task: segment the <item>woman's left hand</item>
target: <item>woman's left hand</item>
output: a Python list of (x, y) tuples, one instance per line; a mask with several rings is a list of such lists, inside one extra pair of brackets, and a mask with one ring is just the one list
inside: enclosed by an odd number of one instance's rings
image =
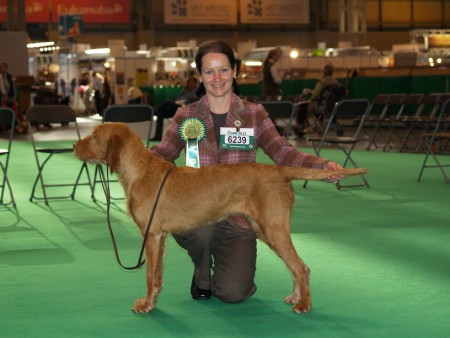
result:
[[(334, 162), (330, 161), (325, 165), (324, 169), (333, 170), (337, 170), (344, 169), (342, 166)], [(346, 176), (344, 175), (335, 175), (337, 176), (332, 176), (324, 181), (331, 183), (335, 183), (335, 184), (342, 179), (346, 178)]]

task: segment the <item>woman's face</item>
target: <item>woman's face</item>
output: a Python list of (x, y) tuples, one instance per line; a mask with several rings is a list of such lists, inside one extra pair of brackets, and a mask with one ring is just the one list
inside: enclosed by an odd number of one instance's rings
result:
[(213, 96), (219, 97), (224, 96), (232, 92), (233, 78), (235, 74), (235, 70), (231, 68), (230, 63), (226, 55), (219, 53), (208, 53), (203, 56), (202, 61), (202, 70), (200, 75), (205, 87), (207, 93)]

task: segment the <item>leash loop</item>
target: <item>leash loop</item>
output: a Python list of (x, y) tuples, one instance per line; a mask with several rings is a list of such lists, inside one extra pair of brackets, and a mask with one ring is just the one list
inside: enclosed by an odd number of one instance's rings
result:
[(106, 179), (101, 165), (98, 166), (99, 174), (101, 183), (105, 194), (107, 205), (107, 222), (113, 245), (116, 259), (119, 265), (126, 270), (134, 270), (139, 269), (145, 264), (145, 260), (142, 260), (152, 221), (154, 217), (161, 193), (168, 177), (171, 172), (176, 166), (173, 166), (167, 171), (160, 185), (155, 201), (144, 236), (138, 260), (136, 266), (126, 266), (122, 263), (119, 255), (118, 248), (113, 230), (111, 224), (110, 213), (111, 197), (109, 183), (109, 172), (107, 166), (107, 170)]

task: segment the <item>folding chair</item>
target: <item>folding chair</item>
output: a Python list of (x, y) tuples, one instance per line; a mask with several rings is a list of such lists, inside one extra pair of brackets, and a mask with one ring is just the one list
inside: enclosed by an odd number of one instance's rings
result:
[[(14, 198), (12, 189), (7, 175), (8, 171), (9, 162), (11, 151), (12, 142), (14, 133), (15, 125), (15, 112), (11, 109), (6, 107), (4, 108), (0, 108), (0, 127), (4, 127), (6, 129), (10, 128), (6, 134), (6, 142), (1, 142), (2, 144), (5, 143), (5, 148), (0, 148), (0, 165), (2, 177), (0, 187), (0, 205), (6, 206), (11, 204), (16, 207), (15, 199)], [(4, 201), (5, 195), (5, 191), (8, 187), (10, 196), (10, 201), (8, 202)]]
[(272, 120), (277, 122), (284, 121), (285, 128), (283, 134), (286, 138), (291, 135), (291, 131), (293, 122), (295, 117), (296, 107), (294, 103), (290, 101), (262, 101), (258, 103), (263, 105), (266, 110), (269, 114), (269, 116)]
[(151, 133), (153, 125), (154, 110), (153, 110), (152, 106), (144, 104), (124, 104), (122, 105), (111, 105), (106, 108), (103, 114), (103, 123), (110, 122), (138, 123), (143, 122), (149, 122), (148, 127), (146, 141), (146, 145), (148, 149), (151, 137)]
[[(370, 104), (368, 100), (364, 99), (344, 99), (336, 103), (322, 137), (308, 137), (307, 141), (311, 142), (313, 146), (316, 155), (319, 156), (325, 145), (336, 147), (344, 152), (345, 156), (345, 160), (341, 166), (346, 167), (349, 162), (356, 168), (358, 167), (355, 161), (351, 156), (353, 151), (360, 140), (360, 136), (366, 119), (369, 113)], [(341, 128), (348, 129), (347, 134), (351, 131), (354, 131), (353, 136), (341, 136), (333, 135), (337, 130), (331, 131), (336, 120), (340, 125)], [(338, 189), (349, 187), (358, 187), (362, 186), (369, 187), (369, 184), (364, 175), (360, 175), (364, 183), (356, 185), (342, 185), (338, 182), (336, 185)], [(307, 181), (304, 182), (304, 188), (307, 184)]]
[[(450, 99), (447, 99), (441, 107), (433, 132), (424, 134), (424, 139), (427, 139), (426, 146), (427, 150), (425, 156), (422, 166), (419, 173), (418, 180), (420, 182), (425, 169), (432, 168), (439, 168), (443, 175), (444, 181), (448, 184), (450, 180), (444, 168), (450, 167), (450, 163), (441, 163), (438, 157), (442, 155), (448, 147), (450, 140), (450, 133), (449, 129), (450, 119)], [(427, 164), (430, 157), (434, 160), (435, 164)], [(449, 154), (447, 151), (447, 158)]]
[[(369, 150), (373, 147), (376, 148), (378, 147), (375, 141), (375, 129), (381, 116), (385, 116), (384, 115), (388, 108), (387, 102), (391, 94), (377, 94), (372, 100), (370, 105), (369, 112), (363, 127), (363, 131), (368, 139), (368, 142), (365, 149)], [(367, 131), (370, 129), (372, 130), (371, 132)]]
[(387, 108), (384, 112), (383, 116), (380, 117), (374, 130), (374, 138), (375, 140), (378, 134), (382, 136), (383, 130), (387, 129), (387, 136), (381, 138), (384, 138), (384, 144), (382, 150), (386, 151), (394, 148), (394, 144), (390, 141), (392, 136), (399, 136), (396, 132), (400, 124), (399, 124), (405, 105), (407, 95), (403, 93), (399, 93), (395, 94), (391, 94), (387, 100)]
[[(148, 122), (148, 127), (146, 123), (144, 127), (146, 134), (146, 139), (145, 143), (147, 148), (149, 148), (151, 137), (151, 133), (153, 125), (154, 110), (153, 110), (152, 106), (144, 104), (125, 104), (121, 105), (110, 105), (104, 110), (102, 123), (113, 122), (120, 122), (132, 124), (135, 129), (142, 127), (142, 122)], [(117, 182), (116, 178), (110, 180), (108, 170), (104, 173), (102, 165), (96, 165), (93, 182), (93, 195), (95, 192), (96, 184), (103, 182), (99, 178), (99, 174), (108, 181), (108, 185), (111, 182)], [(123, 199), (123, 197), (116, 198), (109, 196), (113, 199)]]
[[(406, 132), (403, 138), (402, 144), (400, 146), (400, 151), (403, 151), (405, 149), (413, 149), (418, 150), (421, 136), (428, 129), (430, 122), (434, 119), (436, 114), (439, 110), (440, 105), (439, 102), (441, 95), (440, 93), (433, 93), (424, 96), (421, 101), (419, 106), (416, 111), (415, 115), (407, 118), (403, 119), (403, 121), (407, 126)], [(408, 148), (407, 144), (410, 138), (415, 135), (416, 146)]]
[[(56, 143), (54, 139), (59, 137), (58, 134), (62, 131), (55, 129), (51, 129), (47, 131), (40, 131), (35, 125), (45, 124), (45, 125), (57, 123), (63, 126), (65, 137), (72, 132), (74, 142), (81, 139), (75, 111), (67, 105), (34, 105), (29, 107), (27, 111), (29, 135), (31, 140), (37, 166), (38, 172), (32, 188), (29, 201), (37, 201), (44, 200), (45, 204), (48, 205), (49, 200), (53, 200), (69, 198), (74, 199), (77, 187), (81, 185), (87, 185), (90, 189), (93, 197), (93, 187), (88, 168), (85, 162), (81, 165), (74, 183), (70, 182), (56, 183), (55, 175), (49, 174), (49, 163), (57, 163), (56, 159), (51, 162), (48, 162), (56, 155), (73, 154), (73, 146), (67, 147), (62, 146), (60, 142)], [(62, 187), (73, 187), (70, 195), (60, 193)], [(47, 190), (50, 188), (57, 188), (58, 194), (49, 197)], [(38, 183), (42, 191), (42, 196), (37, 196), (36, 190)], [(84, 171), (86, 174), (87, 182), (79, 182)], [(49, 146), (48, 135), (53, 135), (53, 140)], [(73, 159), (74, 163), (80, 163), (74, 157)], [(44, 172), (46, 177), (44, 180)]]

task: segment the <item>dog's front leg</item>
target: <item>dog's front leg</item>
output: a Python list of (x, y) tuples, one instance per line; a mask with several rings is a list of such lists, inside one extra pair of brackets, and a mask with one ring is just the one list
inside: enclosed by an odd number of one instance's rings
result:
[(162, 286), (162, 262), (164, 254), (166, 234), (158, 233), (159, 234), (150, 233), (146, 245), (146, 275), (147, 293), (145, 298), (141, 298), (136, 301), (132, 310), (137, 313), (149, 313), (156, 305), (157, 299)]

